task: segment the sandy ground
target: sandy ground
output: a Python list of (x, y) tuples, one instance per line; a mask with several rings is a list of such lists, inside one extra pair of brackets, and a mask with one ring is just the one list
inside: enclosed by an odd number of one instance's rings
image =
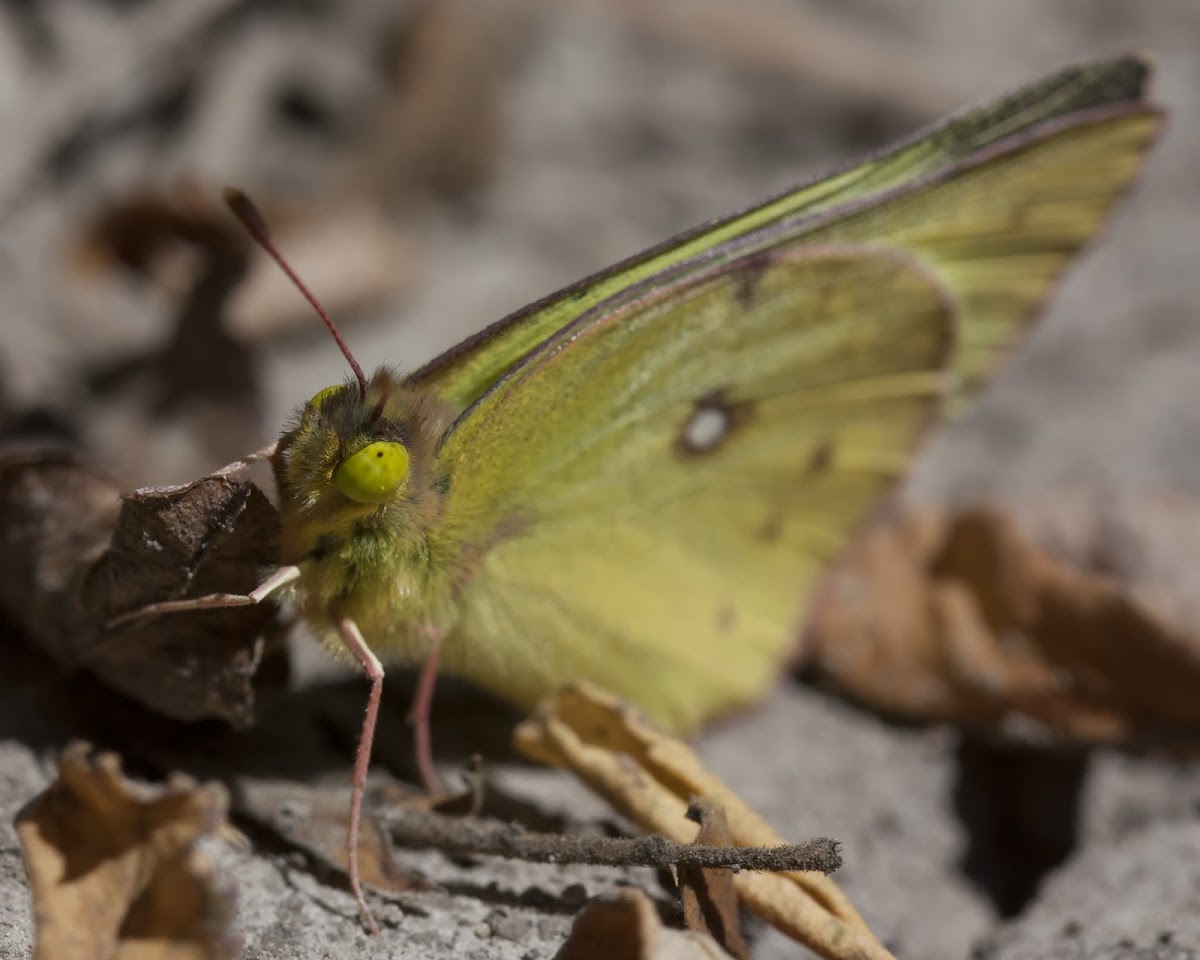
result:
[[(816, 173), (958, 105), (1005, 89), (1065, 62), (1136, 46), (1154, 51), (1161, 68), (1156, 91), (1171, 112), (1171, 125), (1136, 194), (1061, 292), (1045, 321), (971, 415), (936, 440), (918, 465), (912, 486), (921, 497), (963, 501), (987, 494), (1019, 501), (1082, 487), (1200, 489), (1200, 429), (1194, 410), (1200, 363), (1196, 254), (1200, 238), (1200, 6), (1191, 0), (1139, 4), (1086, 0), (1059, 3), (922, 0), (899, 6), (871, 0), (806, 8), (760, 0), (756, 12), (798, 13), (846, 26), (863, 44), (853, 70), (802, 58), (788, 69), (687, 39), (687, 31), (655, 31), (571, 6), (539, 20), (502, 100), (503, 132), (492, 176), (464, 209), (434, 207), (423, 222), (423, 271), (404, 301), (356, 319), (348, 334), (359, 357), (413, 366), (516, 306), (659, 238)], [(1186, 764), (1107, 752), (1059, 756), (965, 742), (954, 730), (891, 726), (870, 713), (788, 680), (766, 703), (704, 735), (699, 748), (712, 767), (791, 838), (828, 833), (844, 840), (847, 865), (838, 879), (896, 956), (916, 958), (1180, 958), (1200, 955), (1200, 774)], [(404, 864), (442, 884), (441, 892), (406, 897), (415, 909), (384, 908), (385, 936), (369, 942), (355, 925), (350, 898), (275, 855), (215, 849), (220, 867), (237, 886), (237, 924), (251, 958), (385, 957), (551, 958), (578, 908), (578, 883), (594, 895), (621, 880), (612, 871), (459, 863), (434, 854), (401, 854)], [(30, 956), (31, 921), (11, 816), (46, 783), (56, 751), (77, 728), (42, 710), (56, 694), (52, 678), (13, 686), (16, 666), (0, 675), (0, 958)], [(51, 281), (29, 267), (54, 239), (53, 216), (30, 203), (0, 226), (11, 285), (0, 351), (9, 399), (43, 397), (75, 359), (103, 349), (103, 337), (64, 345), (33, 319)], [(265, 424), (280, 423), (297, 400), (342, 377), (341, 358), (316, 332), (273, 340), (265, 354)], [(337, 783), (363, 687), (310, 651), (300, 651), (298, 684), (321, 692), (284, 711), (318, 712), (339, 730), (305, 772)], [(495, 770), (501, 790), (534, 810), (592, 823), (603, 808), (561, 775), (501, 761)], [(441, 706), (442, 755), (458, 756), (498, 739), (470, 722), (493, 714), (454, 693)], [(380, 762), (405, 754), (404, 689), (389, 690)], [(752, 926), (755, 960), (806, 955), (768, 929)], [(172, 480), (161, 456), (136, 483)], [(115, 160), (114, 182), (132, 179)], [(264, 177), (260, 169), (221, 173)], [(167, 171), (187, 165), (173, 154)]]

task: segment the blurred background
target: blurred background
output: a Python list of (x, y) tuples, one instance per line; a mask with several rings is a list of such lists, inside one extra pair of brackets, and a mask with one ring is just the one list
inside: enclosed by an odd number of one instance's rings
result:
[[(297, 270), (331, 309), (360, 362), (412, 369), (509, 311), (680, 230), (827, 171), (972, 101), (991, 97), (1068, 63), (1144, 47), (1159, 63), (1154, 97), (1171, 111), (1165, 136), (1133, 194), (1065, 283), (1044, 321), (967, 416), (932, 442), (910, 482), (917, 496), (945, 504), (992, 496), (1016, 504), (1118, 490), (1200, 494), (1200, 322), (1200, 5), (1194, 1), (848, 0), (419, 0), (12, 0), (0, 6), (0, 422), (5, 437), (66, 438), (131, 487), (191, 480), (276, 438), (293, 407), (346, 374), (344, 361), (309, 308), (220, 207), (220, 187), (235, 183), (256, 198)], [(1107, 756), (1092, 763), (1024, 757), (1015, 766), (966, 749), (947, 732), (898, 729), (791, 685), (760, 713), (717, 732), (701, 746), (707, 758), (790, 836), (832, 831), (850, 840), (845, 885), (900, 956), (960, 957), (995, 933), (1000, 919), (1023, 908), (1044, 871), (1084, 843), (1117, 841), (1162, 816), (1195, 823), (1200, 777), (1172, 764)], [(1010, 789), (1016, 769), (1035, 798), (1023, 812), (1025, 841), (1045, 823), (1052, 854), (1023, 870), (1015, 897), (1004, 893), (1004, 878), (967, 883), (969, 850), (988, 846), (970, 816), (971, 792)], [(323, 732), (321, 760), (342, 783), (364, 691), (357, 679), (343, 688), (341, 740)], [(746, 738), (796, 749), (797, 763), (763, 771)], [(392, 756), (407, 750), (403, 696), (386, 696), (392, 715)], [(1061, 932), (1070, 918), (1060, 902), (1043, 909), (1045, 930)], [(298, 661), (300, 678), (340, 667), (313, 656)], [(1004, 813), (992, 817), (992, 847), (1013, 837)], [(796, 955), (765, 935), (756, 957)], [(558, 796), (550, 773), (536, 783), (538, 798)], [(1147, 886), (1142, 907), (1170, 901)], [(263, 930), (277, 921), (272, 901), (263, 906)], [(1136, 936), (1160, 921), (1131, 919)], [(1155, 533), (1163, 541), (1177, 528), (1170, 518)]]

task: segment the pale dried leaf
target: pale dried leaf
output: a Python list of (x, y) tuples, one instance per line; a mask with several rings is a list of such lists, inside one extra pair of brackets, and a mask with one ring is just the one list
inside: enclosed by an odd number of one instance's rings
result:
[[(538, 761), (567, 768), (612, 805), (644, 829), (683, 844), (695, 840), (697, 825), (687, 817), (689, 798), (696, 795), (725, 809), (734, 846), (756, 846), (782, 843), (780, 835), (731, 790), (709, 772), (686, 744), (653, 728), (635, 710), (594, 686), (579, 684), (562, 688), (542, 701), (534, 715), (517, 727), (513, 741), (518, 751)], [(733, 879), (745, 906), (822, 956), (838, 960), (890, 957), (836, 884), (826, 876), (812, 872), (756, 873), (742, 870)]]
[(556, 960), (730, 960), (729, 955), (706, 934), (689, 931), (679, 931), (664, 927), (649, 897), (642, 891), (630, 888), (590, 902), (577, 917), (567, 940), (556, 955)]
[(126, 780), (116, 754), (92, 755), (88, 744), (74, 743), (63, 752), (57, 781), (22, 810), (16, 822), (33, 899), (37, 942), (35, 960), (169, 960), (220, 960), (237, 956), (238, 946), (230, 932), (231, 902), (216, 882), (210, 860), (195, 848), (201, 838), (213, 836), (224, 828), (228, 797), (219, 784), (198, 785), (188, 777), (175, 776), (164, 787), (151, 787)]

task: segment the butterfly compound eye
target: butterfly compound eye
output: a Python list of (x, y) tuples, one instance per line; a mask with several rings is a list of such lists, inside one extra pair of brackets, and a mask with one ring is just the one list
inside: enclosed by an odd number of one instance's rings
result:
[(339, 465), (334, 474), (334, 480), (339, 490), (350, 499), (363, 504), (377, 504), (388, 500), (403, 484), (409, 472), (409, 454), (405, 447), (398, 442), (378, 441), (368, 445), (354, 454)]

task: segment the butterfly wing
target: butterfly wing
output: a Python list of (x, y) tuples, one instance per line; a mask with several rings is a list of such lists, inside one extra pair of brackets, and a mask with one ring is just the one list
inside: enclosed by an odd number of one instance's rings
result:
[[(1010, 342), (1029, 306), (1040, 301), (1064, 261), (1094, 229), (1117, 193), (1129, 182), (1158, 119), (1142, 102), (1149, 67), (1138, 56), (1127, 56), (1066, 69), (995, 102), (961, 113), (884, 152), (826, 178), (783, 193), (752, 208), (688, 232), (581, 281), (503, 319), (416, 372), (412, 380), (464, 408), (476, 400), (515, 363), (549, 337), (606, 300), (639, 297), (642, 283), (680, 277), (806, 237), (812, 242), (872, 243), (916, 252), (946, 271), (943, 279), (964, 302), (966, 347), (960, 363), (966, 385), (985, 371), (997, 348)], [(1053, 191), (1063, 191), (1053, 205), (1039, 206)]]
[[(809, 584), (903, 467), (919, 426), (938, 405), (928, 384), (905, 379), (949, 363), (960, 391), (981, 378), (1030, 320), (1054, 281), (1135, 175), (1161, 121), (1140, 99), (1145, 67), (1124, 58), (1051, 78), (841, 174), (657, 249), (512, 318), (418, 374), (416, 381), (466, 405), (438, 455), (450, 485), (437, 556), (455, 556), (461, 620), (445, 649), (446, 666), (524, 704), (561, 681), (583, 677), (606, 685), (677, 728), (759, 693), (790, 645)], [(960, 333), (951, 358), (910, 354), (953, 314)]]
[(588, 679), (617, 691), (672, 727), (685, 727), (759, 692), (779, 665), (800, 612), (803, 585), (819, 572), (904, 468), (916, 438), (942, 401), (956, 322), (948, 292), (928, 271), (901, 254), (847, 247), (779, 250), (724, 264), (621, 305), (588, 313), (544, 344), (478, 402), (442, 442), (437, 469), (449, 483), (436, 553), (452, 543), (466, 560), (459, 574), (461, 620), (442, 648), (445, 666), (526, 705), (565, 680)]

